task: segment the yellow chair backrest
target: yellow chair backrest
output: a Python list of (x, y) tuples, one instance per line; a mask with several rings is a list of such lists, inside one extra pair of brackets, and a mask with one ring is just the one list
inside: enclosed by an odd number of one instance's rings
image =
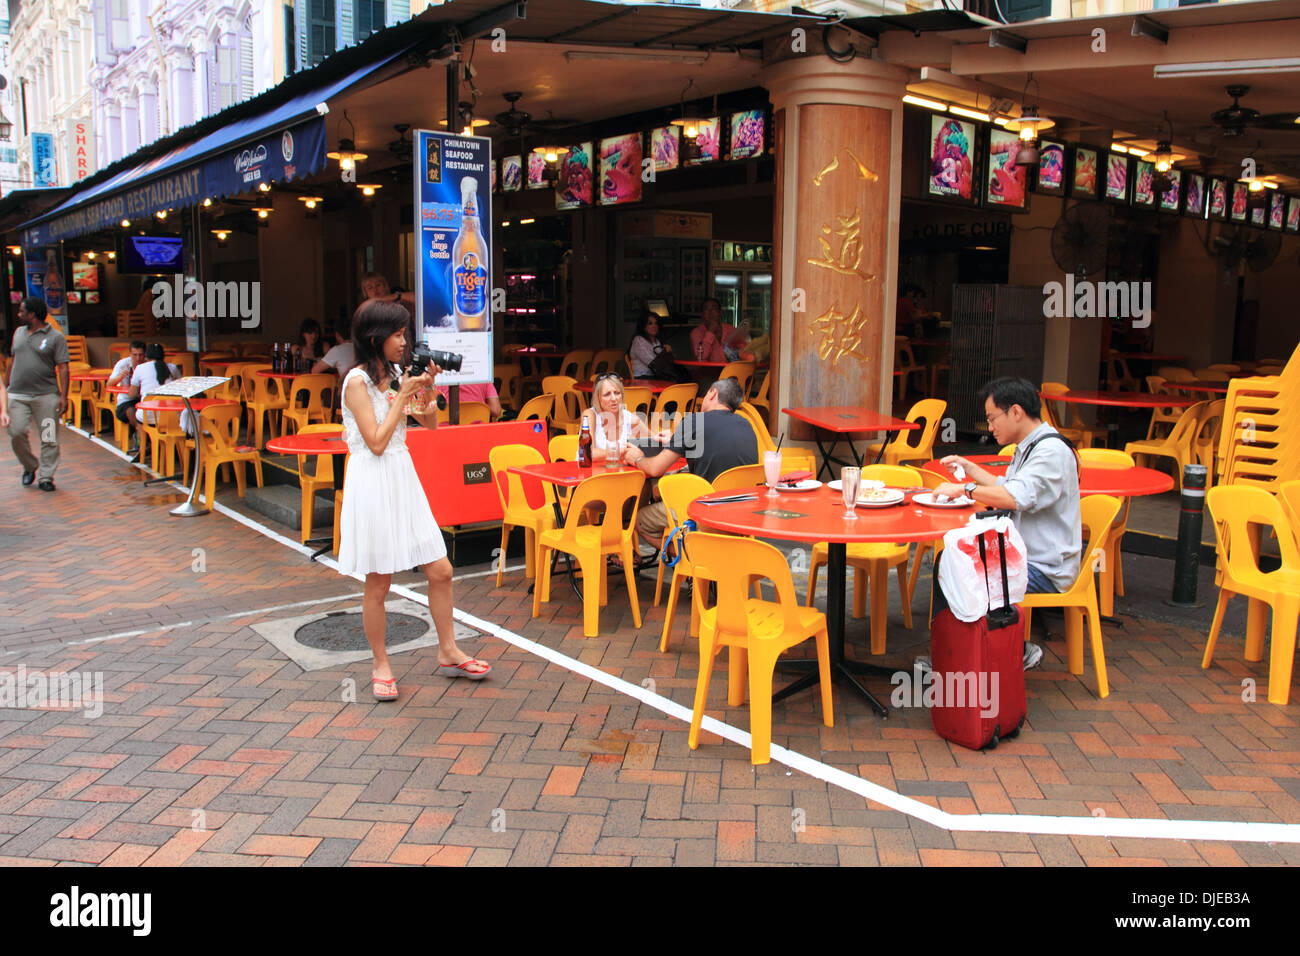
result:
[(1300, 533), (1300, 480), (1293, 479), (1282, 483), (1278, 489), (1277, 496), (1290, 522), (1294, 532)]
[[(923, 427), (918, 430), (900, 430), (890, 448), (897, 453), (904, 453), (907, 458), (928, 459), (932, 454), (934, 442), (946, 408), (946, 401), (938, 399), (928, 398), (916, 402), (907, 413), (906, 420), (910, 422), (925, 421)], [(916, 442), (912, 443), (911, 436), (916, 436)]]
[(667, 387), (657, 397), (654, 408), (654, 414), (660, 418), (669, 414), (677, 418), (687, 412), (698, 393), (698, 385), (694, 383), (682, 383)]
[(716, 477), (712, 484), (714, 489), (720, 491), (725, 490), (752, 489), (756, 486), (765, 483), (765, 476), (763, 464), (735, 466), (723, 472)]
[(735, 377), (742, 388), (742, 395), (748, 395), (750, 385), (755, 369), (755, 363), (749, 362), (731, 362), (722, 368), (718, 376), (718, 380)]
[(243, 382), (243, 388), (241, 397), (245, 402), (254, 401), (265, 401), (271, 398), (268, 383), (275, 380), (255, 374), (260, 370), (272, 370), (272, 365), (268, 363), (245, 364), (241, 369), (241, 375)]
[(332, 406), (333, 393), (338, 383), (334, 374), (307, 374), (296, 375), (290, 382), (290, 387), (286, 394), (290, 403), (290, 408), (301, 411), (323, 414), (325, 409)]
[(775, 450), (776, 447), (761, 415), (754, 406), (747, 402), (743, 402), (735, 414), (744, 416), (754, 430), (760, 456), (766, 451)]
[[(585, 520), (584, 511), (595, 508), (604, 512), (598, 525), (601, 545), (605, 548), (615, 546), (635, 525), (637, 506), (646, 477), (639, 471), (596, 473), (572, 490), (563, 535), (566, 539), (573, 540), (579, 531), (579, 522)], [(627, 524), (623, 523), (625, 513), (629, 515)], [(591, 526), (582, 524), (583, 529)]]
[(1091, 495), (1082, 498), (1080, 502), (1082, 536), (1086, 544), (1079, 576), (1069, 590), (1084, 589), (1091, 581), (1100, 554), (1104, 553), (1105, 545), (1122, 503), (1119, 498), (1108, 495)]
[(240, 410), (237, 404), (207, 406), (199, 412), (204, 454), (210, 461), (215, 460), (211, 456), (222, 458), (234, 454), (237, 443), (237, 433)]
[(1175, 424), (1168, 440), (1177, 446), (1190, 445), (1195, 436), (1204, 407), (1211, 403), (1201, 402), (1188, 407), (1184, 410)]
[[(1267, 576), (1258, 566), (1258, 558), (1252, 546), (1251, 525), (1267, 525), (1275, 529), (1283, 572), (1300, 570), (1300, 557), (1294, 535), (1294, 528), (1278, 498), (1256, 485), (1226, 484), (1209, 488), (1207, 502), (1213, 521), (1220, 560), (1226, 563), (1227, 573), (1239, 583), (1264, 589), (1269, 587)], [(1241, 546), (1233, 547), (1231, 542), (1240, 542)]]
[(750, 538), (729, 536), (696, 531), (687, 535), (685, 547), (694, 568), (694, 599), (703, 610), (708, 581), (717, 584), (717, 628), (720, 634), (737, 638), (749, 635), (750, 621), (748, 611), (752, 582), (755, 576), (773, 582), (786, 628), (793, 631), (799, 630), (800, 605), (796, 595), (788, 561), (784, 554), (772, 545)]
[(543, 377), (542, 384), (543, 393), (553, 396), (554, 402), (552, 417), (557, 422), (573, 423), (577, 421), (584, 407), (584, 400), (581, 394), (575, 390), (576, 380), (571, 376), (561, 375)]
[(583, 349), (575, 349), (569, 351), (562, 359), (559, 372), (561, 376), (567, 376), (577, 380), (587, 380), (589, 367), (594, 356), (593, 350)]
[(527, 401), (520, 410), (516, 420), (547, 419), (551, 413), (554, 401), (554, 396), (549, 394), (542, 394)]
[(630, 411), (648, 420), (654, 400), (654, 395), (651, 388), (642, 386), (630, 386), (624, 388), (624, 399), (625, 407)]
[(550, 439), (548, 446), (548, 453), (551, 461), (577, 461), (578, 435), (561, 435)]
[(910, 466), (875, 464), (862, 467), (861, 476), (863, 480), (881, 480), (893, 487), (920, 487), (923, 483), (922, 475), (919, 470)]
[(999, 451), (999, 456), (1013, 456), (1017, 450), (1018, 444), (1016, 443), (1012, 443), (1002, 447)]
[(603, 349), (595, 353), (590, 365), (588, 378), (607, 372), (617, 373), (619, 364), (624, 361), (624, 352), (620, 349)]
[(1136, 463), (1132, 455), (1117, 449), (1095, 448), (1078, 448), (1077, 453), (1082, 465), (1094, 467), (1115, 468), (1135, 467)]
[(669, 527), (675, 526), (688, 519), (688, 506), (696, 499), (715, 490), (713, 486), (701, 476), (683, 473), (666, 475), (659, 480), (658, 488), (668, 515)]
[[(322, 481), (333, 481), (333, 455), (316, 455), (316, 469), (313, 477)], [(304, 435), (318, 433), (341, 435), (342, 433), (338, 425), (326, 423), (312, 423), (304, 426), (298, 433)], [(302, 455), (298, 459), (299, 470), (302, 470), (304, 461)], [(340, 445), (340, 452), (346, 446)]]
[(1196, 377), (1191, 370), (1185, 368), (1174, 366), (1162, 366), (1157, 370), (1157, 374), (1174, 383), (1183, 382), (1195, 381)]
[(532, 446), (520, 444), (509, 444), (492, 447), (489, 452), (489, 463), (500, 502), (504, 513), (532, 512), (551, 507), (554, 500), (553, 486), (547, 482), (540, 482), (544, 497), (543, 503), (535, 509), (527, 503), (523, 476), (509, 472), (510, 468), (544, 463), (542, 453)]

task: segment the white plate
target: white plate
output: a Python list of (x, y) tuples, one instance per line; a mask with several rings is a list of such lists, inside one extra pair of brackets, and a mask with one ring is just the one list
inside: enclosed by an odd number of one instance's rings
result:
[(777, 485), (778, 492), (791, 493), (810, 492), (822, 487), (822, 482), (815, 480), (809, 479), (800, 482), (793, 486)]
[(973, 500), (964, 496), (954, 500), (946, 502), (939, 502), (934, 499), (933, 492), (924, 492), (914, 496), (913, 501), (917, 504), (925, 506), (940, 508), (961, 508), (976, 504)]
[(842, 483), (840, 479), (836, 479), (827, 482), (826, 487), (835, 492), (841, 492), (842, 488)]
[(887, 488), (886, 493), (890, 496), (884, 499), (867, 500), (860, 497), (857, 502), (857, 507), (867, 508), (874, 507), (888, 507), (902, 503), (906, 497), (902, 491)]

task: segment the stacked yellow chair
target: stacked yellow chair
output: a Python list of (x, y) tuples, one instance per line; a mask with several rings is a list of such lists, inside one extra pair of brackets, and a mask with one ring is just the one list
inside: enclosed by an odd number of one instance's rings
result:
[(1294, 355), (1280, 375), (1232, 379), (1225, 401), (1216, 457), (1218, 480), (1221, 484), (1250, 483), (1274, 493), (1282, 482), (1300, 478), (1300, 457), (1294, 453), (1297, 428), (1296, 407), (1300, 392), (1300, 361)]

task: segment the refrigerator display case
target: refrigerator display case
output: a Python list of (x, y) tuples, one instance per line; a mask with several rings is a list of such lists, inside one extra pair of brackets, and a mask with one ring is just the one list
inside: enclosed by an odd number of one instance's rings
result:
[(712, 274), (712, 294), (720, 303), (723, 323), (736, 325), (748, 321), (751, 336), (770, 332), (771, 327), (773, 274), (771, 256), (772, 247), (770, 243), (748, 243), (714, 240), (712, 244), (713, 253)]

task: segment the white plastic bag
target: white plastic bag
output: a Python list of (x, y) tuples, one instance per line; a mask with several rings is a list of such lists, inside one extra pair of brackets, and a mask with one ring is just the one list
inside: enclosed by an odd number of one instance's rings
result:
[[(998, 535), (1000, 531), (1004, 536), (1008, 586), (1013, 606), (1023, 601), (1027, 585), (1027, 561), (1024, 543), (1014, 523), (1009, 517), (1001, 516), (993, 519), (972, 518), (967, 525), (947, 532), (944, 537), (944, 551), (940, 562), (938, 582), (950, 609), (959, 621), (972, 622), (986, 615), (990, 609), (1004, 607)], [(983, 536), (987, 564), (980, 561), (979, 540)]]

